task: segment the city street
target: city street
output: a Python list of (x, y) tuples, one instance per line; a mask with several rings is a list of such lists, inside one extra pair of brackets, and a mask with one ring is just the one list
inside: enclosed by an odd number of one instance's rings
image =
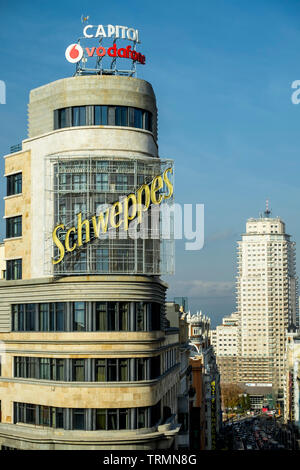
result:
[(228, 442), (230, 446), (234, 450), (253, 450), (257, 451), (262, 450), (282, 450), (286, 447), (280, 442), (280, 427), (274, 418), (260, 415), (258, 416), (246, 418), (227, 424), (225, 428), (225, 432), (230, 438)]

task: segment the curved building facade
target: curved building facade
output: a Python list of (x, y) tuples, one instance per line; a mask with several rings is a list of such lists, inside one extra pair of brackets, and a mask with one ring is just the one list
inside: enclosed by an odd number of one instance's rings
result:
[[(28, 139), (22, 142), (22, 150), (5, 156), (5, 174), (7, 182), (7, 195), (5, 199), (6, 236), (4, 246), (6, 267), (5, 280), (0, 281), (0, 319), (1, 363), (0, 392), (1, 408), (0, 443), (4, 448), (35, 449), (151, 449), (176, 448), (177, 424), (177, 399), (180, 369), (177, 333), (166, 328), (165, 315), (165, 295), (167, 286), (159, 277), (165, 272), (169, 272), (172, 259), (171, 245), (165, 245), (160, 236), (161, 214), (155, 215), (154, 207), (171, 198), (172, 161), (159, 159), (157, 140), (157, 110), (154, 92), (150, 84), (140, 79), (119, 76), (91, 75), (63, 79), (30, 91)], [(146, 221), (144, 236), (129, 236), (131, 222), (140, 216)], [(140, 214), (135, 208), (135, 202), (141, 202)]]

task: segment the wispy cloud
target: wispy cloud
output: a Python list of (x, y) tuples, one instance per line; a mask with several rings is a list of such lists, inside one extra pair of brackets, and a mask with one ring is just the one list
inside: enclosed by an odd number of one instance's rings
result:
[(207, 297), (211, 298), (222, 297), (231, 297), (234, 293), (234, 283), (226, 281), (208, 281), (198, 280), (182, 281), (178, 280), (173, 282), (170, 287), (169, 294), (177, 296), (200, 297)]
[(212, 234), (207, 236), (205, 241), (208, 242), (222, 240), (230, 239), (238, 236), (239, 234), (229, 229), (223, 231), (212, 233)]

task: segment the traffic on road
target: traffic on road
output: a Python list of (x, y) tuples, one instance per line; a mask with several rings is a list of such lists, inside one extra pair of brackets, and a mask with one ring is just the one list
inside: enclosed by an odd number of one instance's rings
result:
[(246, 418), (227, 424), (227, 428), (230, 428), (230, 432), (232, 437), (232, 448), (235, 450), (245, 450), (249, 451), (254, 450), (281, 450), (285, 448), (280, 442), (280, 429), (275, 419), (270, 417), (260, 415), (258, 416)]

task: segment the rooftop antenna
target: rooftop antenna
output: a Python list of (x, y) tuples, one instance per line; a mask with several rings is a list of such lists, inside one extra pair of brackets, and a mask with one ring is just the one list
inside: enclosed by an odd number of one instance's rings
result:
[(269, 202), (270, 201), (266, 200), (266, 208), (264, 212), (265, 217), (268, 218), (270, 217), (271, 211), (269, 208)]
[(84, 25), (85, 22), (88, 22), (89, 18), (89, 16), (87, 16), (81, 15), (81, 21)]

